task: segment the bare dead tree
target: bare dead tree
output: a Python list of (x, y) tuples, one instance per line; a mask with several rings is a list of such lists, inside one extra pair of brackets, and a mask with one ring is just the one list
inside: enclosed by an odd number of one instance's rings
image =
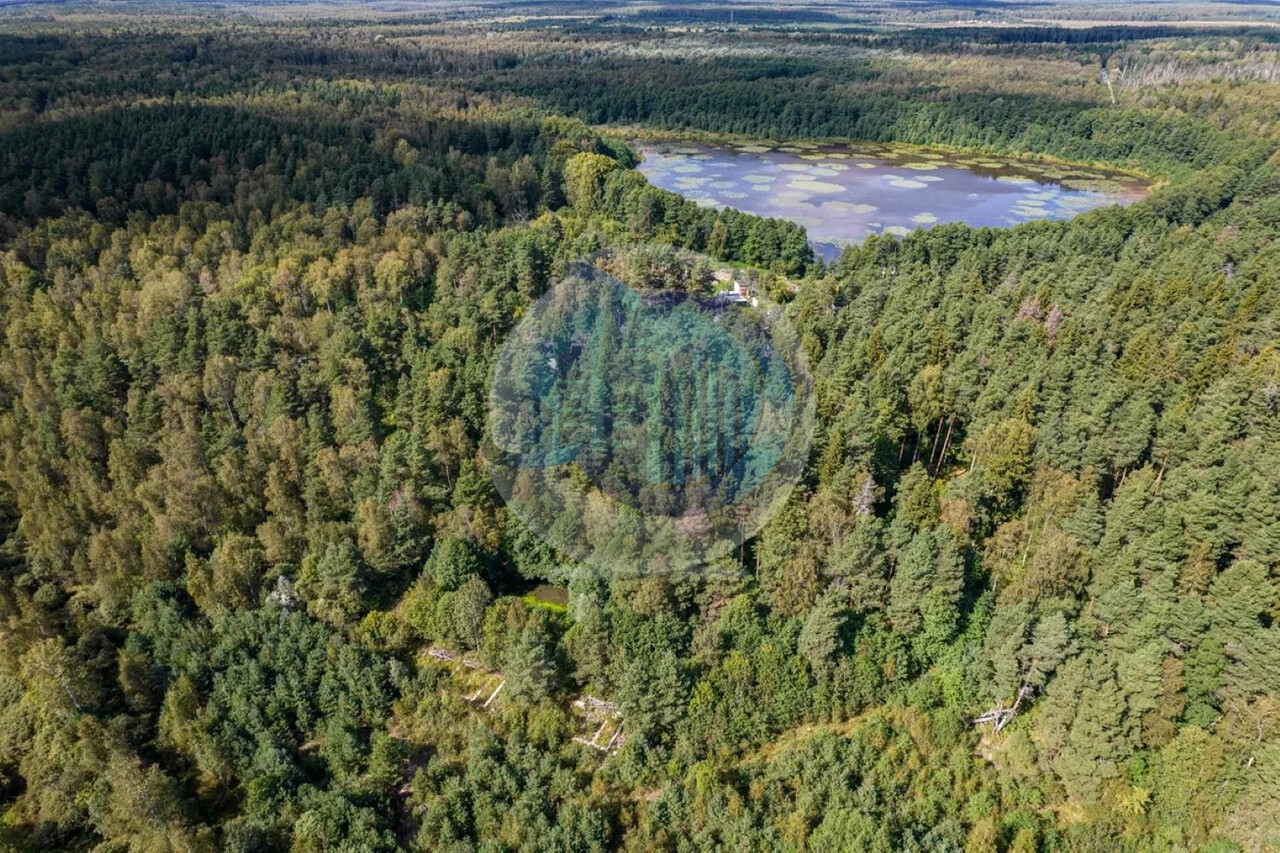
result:
[(1034, 695), (1035, 689), (1029, 684), (1024, 683), (1019, 690), (1013, 704), (1007, 708), (1003, 706), (1003, 700), (999, 701), (996, 707), (972, 719), (972, 722), (976, 725), (992, 724), (992, 733), (998, 733), (1014, 719), (1024, 701), (1029, 699)]

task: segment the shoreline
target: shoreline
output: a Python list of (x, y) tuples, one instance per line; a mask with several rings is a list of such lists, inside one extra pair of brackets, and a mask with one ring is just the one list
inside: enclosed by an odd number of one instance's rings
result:
[(1041, 153), (1009, 153), (979, 148), (964, 148), (939, 144), (923, 144), (894, 141), (859, 140), (850, 138), (813, 138), (779, 139), (726, 132), (695, 130), (666, 130), (644, 125), (597, 124), (591, 126), (601, 134), (619, 138), (631, 145), (635, 141), (658, 142), (701, 142), (711, 144), (761, 144), (775, 149), (785, 147), (838, 147), (852, 150), (860, 146), (879, 146), (957, 156), (986, 156), (1008, 160), (1013, 167), (1019, 164), (1076, 168), (1144, 181), (1148, 193), (1169, 183), (1169, 177), (1154, 174), (1135, 167), (1120, 167), (1108, 162), (1072, 160)]

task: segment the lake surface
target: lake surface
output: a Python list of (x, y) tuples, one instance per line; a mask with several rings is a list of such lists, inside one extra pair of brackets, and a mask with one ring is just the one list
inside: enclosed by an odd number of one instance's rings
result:
[(1146, 183), (1132, 176), (1058, 164), (1039, 164), (974, 154), (954, 154), (912, 147), (870, 144), (847, 147), (801, 143), (778, 146), (746, 143), (644, 142), (634, 145), (644, 157), (639, 169), (651, 183), (707, 206), (730, 207), (753, 214), (788, 219), (805, 227), (817, 253), (832, 261), (847, 243), (858, 243), (871, 234), (902, 234), (939, 223), (962, 222), (975, 226), (1005, 227), (1037, 219), (1065, 219), (1097, 207), (1131, 203), (1146, 195)]

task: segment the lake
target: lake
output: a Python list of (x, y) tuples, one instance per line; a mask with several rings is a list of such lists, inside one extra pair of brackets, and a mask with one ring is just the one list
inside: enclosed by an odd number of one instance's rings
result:
[(1005, 227), (1037, 219), (1065, 219), (1102, 206), (1131, 203), (1145, 196), (1147, 184), (1134, 176), (1061, 164), (1042, 164), (977, 154), (952, 153), (906, 146), (868, 144), (845, 147), (804, 142), (775, 146), (764, 144), (642, 141), (634, 144), (644, 158), (638, 169), (656, 186), (678, 193), (705, 206), (730, 207), (749, 213), (787, 219), (804, 226), (816, 251), (826, 260), (837, 258), (844, 244), (857, 243), (872, 234), (906, 235), (911, 230), (949, 222)]

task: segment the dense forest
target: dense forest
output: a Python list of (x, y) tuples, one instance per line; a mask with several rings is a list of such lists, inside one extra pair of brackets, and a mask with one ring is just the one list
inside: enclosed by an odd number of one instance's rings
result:
[[(563, 23), (516, 18), (267, 15), (13, 14), (0, 24), (0, 850), (134, 851), (703, 851), (1262, 851), (1280, 848), (1280, 90), (1276, 39), (1253, 28), (1123, 27), (848, 31), (763, 8), (739, 31), (698, 31), (683, 8)], [(627, 285), (710, 293), (713, 269), (731, 266), (784, 307), (813, 375), (817, 429), (798, 487), (764, 529), (699, 573), (613, 572), (551, 548), (505, 505), (486, 468), (487, 406), (503, 340), (572, 263), (586, 257)], [(1003, 230), (941, 225), (903, 237), (875, 236), (823, 266), (798, 225), (698, 205), (645, 182), (628, 134), (657, 131), (916, 143), (1098, 163), (1144, 172), (1160, 183), (1141, 203)]]

